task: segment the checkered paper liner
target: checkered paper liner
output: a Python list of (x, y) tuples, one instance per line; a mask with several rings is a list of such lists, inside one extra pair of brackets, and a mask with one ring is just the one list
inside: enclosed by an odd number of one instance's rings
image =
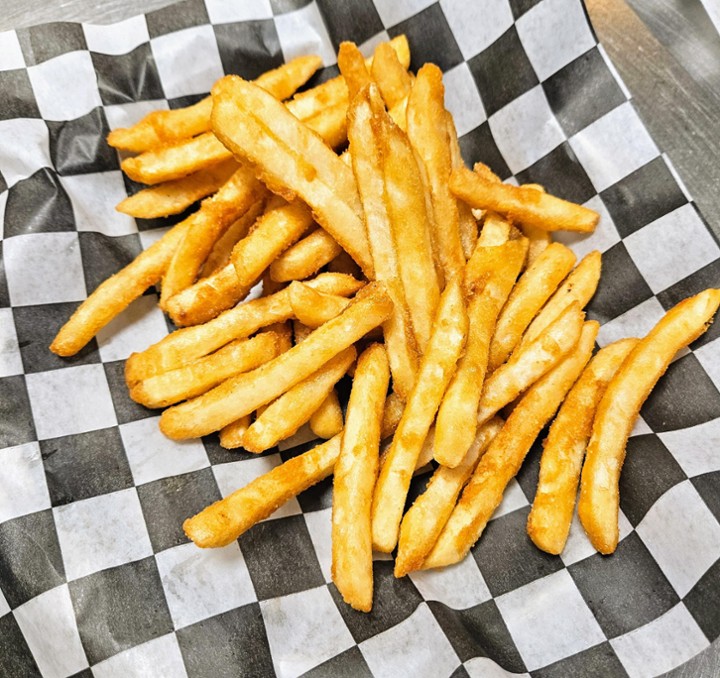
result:
[(0, 676), (22, 676), (339, 676), (656, 675), (685, 662), (720, 636), (720, 377), (719, 324), (677, 358), (645, 406), (631, 439), (621, 482), (621, 543), (612, 558), (596, 555), (576, 523), (562, 557), (544, 555), (525, 536), (525, 524), (538, 475), (539, 445), (534, 448), (471, 556), (456, 566), (396, 580), (387, 559), (375, 561), (376, 598), (372, 614), (356, 613), (343, 604), (329, 577), (331, 479), (302, 494), (223, 550), (199, 550), (182, 534), (182, 520), (310, 445), (306, 436), (260, 456), (221, 450), (216, 437), (176, 444), (159, 434), (156, 413), (129, 401), (123, 379), (123, 360), (170, 331), (152, 292), (143, 296), (73, 359), (59, 359), (46, 349), (58, 329), (88, 292), (162, 235), (169, 222), (136, 220), (114, 211), (114, 204), (137, 187), (122, 176), (117, 155), (103, 140), (110, 128), (130, 125), (152, 109), (183, 106), (198, 100), (224, 72), (251, 78), (301, 53), (320, 53), (327, 66), (313, 82), (338, 74), (334, 56), (341, 39), (352, 39), (369, 52), (379, 40), (405, 32), (410, 39), (414, 69), (431, 60), (441, 67), (466, 160), (487, 162), (503, 179), (540, 183), (553, 193), (599, 210), (602, 224), (592, 236), (559, 235), (580, 255), (597, 248), (603, 252), (603, 279), (587, 315), (602, 322), (598, 344), (645, 333), (675, 302), (720, 280), (720, 250), (666, 158), (647, 133), (577, 0), (401, 0), (316, 0), (188, 1), (110, 26), (64, 23), (0, 33), (0, 213), (3, 218), (0, 263)]

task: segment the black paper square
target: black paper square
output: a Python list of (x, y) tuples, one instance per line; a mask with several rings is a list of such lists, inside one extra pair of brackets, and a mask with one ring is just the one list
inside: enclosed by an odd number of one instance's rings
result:
[(302, 8), (306, 6), (312, 2), (312, 0), (270, 0), (271, 9), (274, 16), (292, 12)]
[(603, 191), (600, 195), (620, 235), (624, 238), (646, 225), (685, 204), (687, 200), (661, 155), (654, 159)]
[(596, 678), (602, 676), (623, 676), (628, 675), (609, 642), (604, 642), (588, 649), (573, 655), (533, 672), (533, 678), (565, 678), (569, 676), (576, 678)]
[(36, 440), (35, 428), (24, 376), (19, 375), (0, 378), (0, 448), (9, 447)]
[(7, 614), (0, 618), (0, 675), (10, 678), (16, 677), (31, 678), (43, 678), (30, 649), (13, 615)]
[(302, 514), (290, 517), (268, 520), (256, 525), (240, 537), (239, 541), (258, 599), (263, 600), (301, 591), (323, 585), (324, 581), (311, 539)]
[(10, 520), (0, 524), (0, 587), (9, 605), (13, 609), (33, 598), (65, 582), (64, 568), (51, 508)]
[(26, 374), (63, 368), (69, 366), (89, 364), (99, 362), (96, 340), (92, 340), (74, 356), (62, 358), (49, 351), (48, 347), (62, 326), (72, 314), (78, 305), (75, 301), (41, 305), (16, 307), (12, 309), (24, 371)]
[(474, 657), (486, 657), (494, 661), (503, 669), (512, 673), (525, 673), (526, 667), (494, 600), (490, 600), (463, 610), (454, 610), (439, 602), (429, 601), (428, 605), (459, 658), (464, 662)]
[(176, 634), (189, 678), (218, 678), (222, 676), (244, 676), (260, 678), (274, 676), (273, 664), (261, 611), (257, 602), (215, 616), (179, 630)]
[(74, 214), (70, 200), (56, 173), (48, 168), (42, 168), (29, 177), (18, 182), (9, 189), (5, 212), (4, 229), (5, 238), (23, 234), (68, 231), (75, 230)]
[(683, 600), (685, 605), (710, 641), (715, 641), (720, 635), (720, 559), (708, 570)]
[(220, 24), (213, 26), (224, 71), (227, 74), (237, 74), (246, 79), (252, 80), (268, 70), (276, 68), (283, 63), (283, 57), (275, 25), (272, 19)]
[(119, 168), (117, 153), (105, 142), (110, 129), (103, 108), (97, 107), (85, 115), (74, 120), (63, 122), (48, 121), (50, 154), (54, 166), (60, 175), (67, 175), (114, 170)]
[(490, 46), (468, 61), (468, 65), (475, 81), (488, 117), (538, 84), (538, 78), (527, 56), (514, 25)]
[(523, 14), (542, 1), (543, 0), (510, 0), (510, 3), (514, 18), (517, 19)]
[(652, 297), (652, 292), (630, 256), (624, 245), (621, 241), (603, 253), (602, 262), (603, 271), (596, 293), (587, 306), (588, 314), (588, 319), (596, 319), (602, 324), (617, 317), (646, 300)]
[(153, 55), (149, 43), (143, 43), (130, 52), (122, 55), (109, 55), (91, 52), (93, 63), (97, 76), (98, 88), (102, 102), (106, 105), (128, 103), (138, 101), (160, 99), (164, 97), (164, 92), (162, 87)]
[(620, 495), (621, 509), (633, 526), (637, 526), (650, 508), (667, 490), (686, 479), (686, 475), (671, 454), (655, 434), (632, 436), (628, 441), (625, 460), (620, 478)]
[(582, 595), (606, 636), (612, 638), (629, 632), (661, 616), (679, 601), (678, 596), (636, 533), (632, 533), (620, 542), (615, 553), (609, 557), (598, 554), (567, 567)]
[(157, 412), (144, 407), (132, 401), (129, 395), (124, 375), (125, 361), (114, 361), (103, 365), (108, 382), (113, 403), (119, 425), (122, 424), (157, 415)]
[(3, 105), (0, 109), (0, 120), (5, 120), (17, 118), (41, 118), (35, 99), (34, 94), (26, 69), (0, 71), (0, 90), (3, 94)]
[(543, 448), (543, 443), (547, 436), (548, 431), (548, 427), (545, 427), (533, 444), (524, 461), (516, 478), (525, 496), (529, 502), (533, 501), (536, 491), (539, 479), (539, 469)]
[(430, 62), (434, 63), (444, 72), (464, 61), (462, 55), (440, 5), (436, 2), (415, 15), (387, 30), (388, 35), (392, 38), (405, 33), (411, 47), (411, 69), (414, 73), (425, 63)]
[(0, 194), (6, 191), (8, 187), (6, 182), (1, 172), (0, 173)]
[(641, 410), (642, 417), (655, 432), (686, 428), (707, 422), (720, 416), (720, 394), (717, 388), (700, 364), (696, 356), (691, 353), (673, 362), (653, 390)]
[(133, 485), (132, 476), (117, 426), (74, 435), (40, 441), (40, 447), (52, 505), (57, 506), (128, 488)]
[(156, 564), (153, 556), (144, 559), (101, 571), (69, 583), (69, 587), (81, 640), (90, 664), (95, 664), (120, 652), (171, 632), (173, 627)]
[(307, 672), (303, 674), (303, 678), (372, 678), (373, 675), (364, 658), (360, 650), (356, 645), (333, 657)]
[[(201, 93), (199, 94), (190, 94), (177, 97), (171, 99), (167, 99), (168, 109), (174, 110), (191, 106), (192, 106), (209, 95)], [(145, 187), (141, 184), (135, 184), (139, 189)]]
[(147, 13), (146, 18), (150, 38), (152, 38), (188, 28), (211, 23), (203, 0), (183, 0), (180, 2), (174, 3), (166, 7)]
[[(531, 507), (524, 507), (494, 520), (489, 523), (480, 539), (474, 547), (472, 553), (491, 593), (496, 597), (564, 568), (561, 558), (541, 551), (532, 543), (526, 533), (527, 517)], [(503, 558), (498, 560), (497, 553), (503, 553)]]
[[(297, 498), (303, 512), (309, 512), (321, 510), (331, 507), (332, 503), (333, 479), (332, 475), (327, 478), (317, 483), (298, 495)], [(314, 439), (290, 449), (285, 450), (280, 453), (283, 462), (299, 455), (325, 442), (320, 439)]]
[(139, 486), (137, 490), (154, 553), (185, 543), (189, 541), (183, 532), (182, 525), (185, 520), (221, 498), (221, 494), (211, 470), (207, 468), (196, 472), (165, 478)]
[(209, 459), (212, 465), (234, 462), (249, 459), (253, 459), (259, 456), (269, 456), (277, 453), (277, 448), (275, 447), (269, 449), (260, 454), (246, 452), (243, 448), (227, 449), (220, 446), (218, 433), (213, 433), (201, 438)]
[(86, 668), (68, 677), (69, 678), (94, 678), (92, 671), (90, 668)]
[(0, 240), (0, 307), (6, 308), (10, 306), (10, 302), (6, 276), (5, 271), (3, 255), (3, 242)]
[(58, 56), (74, 51), (85, 50), (87, 46), (81, 24), (66, 22), (53, 22), (22, 29), (17, 31), (18, 40), (21, 46), (25, 60), (27, 66), (33, 66)]
[(342, 41), (352, 39), (356, 44), (360, 45), (378, 33), (384, 31), (384, 26), (375, 6), (373, 0), (356, 0), (352, 3), (339, 3), (333, 0), (317, 0), (317, 4), (320, 10), (330, 38), (336, 51)]
[(503, 181), (512, 175), (512, 174), (494, 139), (487, 121), (462, 136), (459, 141), (462, 156), (465, 162), (471, 167), (477, 162), (481, 162), (489, 166)]
[(394, 562), (384, 560), (375, 560), (373, 564), (374, 587), (372, 613), (368, 614), (356, 611), (344, 602), (341, 595), (333, 583), (329, 585), (329, 590), (342, 617), (356, 643), (360, 643), (398, 624), (409, 617), (423, 600), (408, 576), (397, 580), (393, 575)]
[(321, 68), (302, 86), (298, 88), (298, 92), (305, 91), (325, 82), (340, 75), (339, 67), (335, 63), (334, 65), (322, 68)]
[(548, 101), (566, 135), (571, 136), (580, 131), (626, 101), (625, 96), (599, 51), (597, 47), (593, 47), (546, 80), (543, 85)]
[(691, 481), (695, 488), (701, 496), (719, 523), (720, 521), (720, 471), (715, 471), (692, 478)]
[(550, 193), (566, 200), (580, 204), (584, 203), (596, 194), (593, 185), (569, 144), (564, 142), (531, 166), (517, 175), (519, 183), (536, 183), (541, 185)]
[(110, 276), (129, 264), (142, 250), (138, 234), (133, 234), (122, 236), (108, 236), (95, 232), (81, 232), (78, 234), (86, 286), (88, 293), (93, 291)]

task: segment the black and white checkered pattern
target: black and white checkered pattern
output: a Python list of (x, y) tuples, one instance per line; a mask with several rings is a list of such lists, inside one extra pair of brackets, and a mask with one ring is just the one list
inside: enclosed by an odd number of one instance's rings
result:
[(301, 53), (319, 52), (327, 66), (314, 82), (336, 75), (335, 52), (342, 39), (353, 39), (368, 52), (381, 39), (407, 33), (416, 68), (429, 59), (441, 66), (466, 161), (482, 160), (509, 181), (542, 183), (549, 191), (599, 210), (603, 223), (592, 236), (559, 235), (581, 255), (596, 248), (603, 252), (603, 282), (588, 312), (603, 323), (598, 343), (646, 332), (668, 307), (720, 279), (720, 250), (667, 160), (648, 135), (577, 0), (401, 0), (312, 0), (189, 0), (112, 26), (54, 24), (0, 34), (0, 214), (3, 218), (0, 278), (0, 675), (11, 676), (298, 676), (657, 675), (689, 659), (720, 635), (720, 362), (717, 325), (674, 363), (644, 408), (630, 444), (622, 482), (621, 542), (614, 557), (596, 555), (576, 523), (562, 558), (535, 550), (525, 534), (525, 523), (537, 479), (539, 452), (537, 445), (470, 558), (453, 567), (394, 580), (390, 561), (376, 560), (376, 603), (368, 616), (344, 606), (330, 579), (330, 480), (292, 501), (225, 549), (203, 551), (190, 544), (180, 529), (183, 519), (310, 445), (307, 434), (262, 456), (223, 451), (214, 437), (183, 443), (170, 442), (159, 433), (156, 414), (129, 401), (123, 380), (123, 360), (169, 332), (153, 293), (146, 294), (75, 357), (62, 361), (46, 349), (58, 328), (94, 287), (158, 238), (168, 222), (134, 220), (112, 209), (135, 186), (121, 175), (118, 156), (103, 143), (109, 128), (130, 125), (152, 109), (183, 106), (199, 99), (224, 72), (252, 77)]

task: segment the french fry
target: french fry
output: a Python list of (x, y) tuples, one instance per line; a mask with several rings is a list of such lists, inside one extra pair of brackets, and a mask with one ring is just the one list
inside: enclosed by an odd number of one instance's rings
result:
[(248, 414), (222, 428), (219, 433), (219, 438), (220, 446), (226, 449), (233, 449), (242, 448), (244, 435), (251, 423), (251, 415)]
[(441, 70), (433, 64), (427, 63), (419, 70), (408, 98), (407, 119), (407, 133), (413, 148), (420, 158), (419, 165), (425, 186), (431, 197), (432, 212), (430, 221), (432, 226), (432, 241), (440, 262), (445, 282), (461, 277), (465, 260), (460, 235), (459, 215), (456, 198), (452, 195), (448, 187), (448, 180), (451, 174), (453, 163), (448, 132), (447, 113), (444, 107), (444, 89)]
[(505, 424), (482, 457), (434, 546), (423, 563), (423, 570), (452, 564), (461, 560), (480, 537), (486, 525), (500, 503), (507, 484), (517, 473), (530, 448), (544, 426), (549, 421), (591, 357), (599, 324), (593, 320), (585, 323), (578, 347), (527, 391), (508, 418)]
[[(458, 211), (460, 235), (461, 243), (465, 259), (469, 259), (475, 249), (478, 238), (478, 224), (472, 213), (472, 209), (465, 203), (460, 200), (456, 201)], [(464, 167), (464, 162), (462, 156), (456, 129), (452, 115), (446, 111), (446, 124), (450, 147), (452, 168), (454, 169)]]
[(373, 588), (371, 510), (374, 488), (377, 476), (379, 448), (384, 405), (390, 376), (387, 356), (381, 344), (373, 344), (360, 355), (348, 404), (346, 424), (342, 437), (341, 449), (334, 472), (332, 519), (332, 578), (344, 600), (355, 609), (369, 613), (372, 606)]
[(413, 471), (420, 451), (465, 344), (468, 322), (461, 286), (456, 280), (448, 284), (441, 297), (436, 317), (433, 324), (434, 328), (421, 362), (415, 386), (411, 392), (394, 438), (377, 482), (372, 511), (374, 548), (383, 552), (390, 552), (395, 548), (403, 509)]
[[(337, 56), (338, 67), (348, 89), (349, 101), (352, 101), (358, 92), (364, 87), (370, 84), (371, 78), (365, 63), (365, 60), (354, 42), (345, 41), (340, 44)], [(394, 54), (394, 50), (388, 46)]]
[(511, 224), (504, 218), (493, 212), (486, 212), (484, 216), (482, 229), (479, 235), (478, 241), (481, 246), (488, 246), (501, 245), (509, 240), (511, 235)]
[(485, 423), (477, 432), (470, 446), (460, 463), (454, 469), (440, 465), (433, 475), (424, 493), (419, 496), (405, 515), (401, 523), (397, 554), (394, 571), (395, 577), (401, 577), (410, 572), (420, 569), (425, 558), (432, 548), (455, 506), (459, 493), (471, 475), (479, 459), (500, 430), (503, 424), (502, 420), (496, 417)]
[(667, 312), (649, 333), (639, 341), (608, 386), (598, 407), (582, 473), (578, 513), (582, 524), (594, 547), (602, 554), (613, 553), (618, 543), (619, 478), (625, 455), (625, 446), (635, 420), (643, 403), (678, 351), (691, 343), (706, 331), (720, 305), (720, 289), (708, 289), (679, 303)]
[(271, 278), (279, 283), (293, 280), (302, 280), (311, 276), (331, 261), (343, 251), (341, 247), (325, 230), (319, 228), (314, 231), (289, 248), (270, 265), (269, 270)]
[(401, 64), (396, 52), (389, 43), (380, 43), (375, 49), (371, 69), (372, 78), (376, 83), (388, 109), (392, 108), (408, 97), (412, 84), (412, 76), (408, 73), (407, 68)]
[(336, 148), (343, 145), (347, 139), (347, 133), (346, 120), (348, 104), (347, 100), (343, 100), (319, 111), (309, 118), (303, 121), (307, 127), (316, 133), (324, 140), (326, 144), (332, 148)]
[(541, 457), (539, 482), (527, 524), (528, 534), (538, 548), (552, 554), (560, 554), (564, 548), (569, 533), (585, 451), (591, 434), (593, 421), (598, 404), (610, 381), (638, 340), (629, 338), (617, 341), (600, 350), (591, 360), (567, 396), (550, 428)]
[(523, 264), (527, 248), (527, 241), (517, 240), (498, 246), (488, 247), (478, 246), (466, 269), (466, 289), (472, 292), (468, 302), (469, 329), (465, 352), (458, 364), (457, 369), (443, 397), (437, 416), (435, 431), (435, 452), (437, 461), (446, 466), (455, 467), (462, 461), (475, 438), (477, 426), (477, 413), (488, 361), (489, 347), (498, 315), (508, 297)]
[(490, 347), (489, 370), (495, 370), (505, 361), (520, 341), (524, 332), (535, 316), (575, 264), (576, 257), (570, 249), (559, 243), (552, 243), (524, 273), (513, 290), (497, 321), (496, 331)]
[(156, 185), (142, 190), (137, 193), (122, 200), (116, 207), (118, 211), (137, 218), (152, 219), (181, 213), (192, 204), (216, 192), (232, 175), (238, 167), (238, 162), (231, 158), (222, 162), (184, 177)]
[(219, 429), (234, 420), (273, 400), (320, 368), (323, 364), (364, 336), (367, 332), (383, 323), (392, 311), (392, 303), (380, 283), (371, 283), (371, 289), (362, 298), (355, 301), (339, 316), (329, 321), (309, 335), (305, 341), (253, 371), (227, 380), (215, 388), (196, 398), (165, 410), (160, 419), (160, 428), (169, 438), (176, 439), (198, 437)]
[(338, 295), (330, 295), (319, 292), (300, 282), (294, 281), (288, 287), (290, 302), (294, 315), (301, 323), (310, 328), (316, 328), (343, 312), (351, 302), (347, 299)]
[(247, 430), (243, 439), (243, 448), (250, 452), (259, 453), (274, 446), (280, 441), (292, 436), (302, 425), (306, 423), (332, 390), (337, 382), (345, 373), (357, 355), (355, 348), (351, 346), (329, 360), (315, 372), (288, 390), (271, 403)]
[(254, 369), (280, 354), (282, 345), (276, 332), (268, 331), (260, 333), (249, 339), (239, 339), (231, 342), (217, 351), (185, 366), (149, 378), (136, 384), (130, 390), (130, 397), (137, 402), (149, 408), (161, 408), (200, 395), (231, 376)]
[(553, 242), (551, 233), (549, 231), (532, 226), (520, 224), (520, 229), (524, 236), (528, 238), (529, 244), (527, 266), (531, 266), (541, 253)]
[(310, 417), (309, 424), (311, 431), (320, 438), (328, 439), (341, 432), (344, 424), (342, 411), (336, 391), (333, 388), (328, 395), (315, 412)]
[(549, 231), (565, 230), (589, 233), (594, 230), (599, 220), (599, 214), (593, 210), (527, 187), (518, 187), (507, 184), (493, 182), (466, 168), (456, 168), (450, 178), (449, 187), (453, 194), (474, 208), (495, 211), (511, 219), (514, 223), (525, 224)]
[[(184, 328), (172, 333), (142, 352), (131, 354), (126, 363), (126, 381), (131, 388), (136, 382), (181, 366), (211, 353), (234, 339), (247, 337), (262, 328), (292, 318), (292, 311), (287, 290), (283, 289), (271, 295), (248, 302), (221, 314), (216, 318), (202, 325)], [(364, 284), (348, 276), (327, 273), (306, 283), (317, 290), (350, 295), (355, 293)]]
[(405, 401), (396, 391), (392, 391), (386, 398), (383, 419), (381, 427), (381, 439), (384, 440), (394, 433), (398, 425), (403, 412), (405, 408)]

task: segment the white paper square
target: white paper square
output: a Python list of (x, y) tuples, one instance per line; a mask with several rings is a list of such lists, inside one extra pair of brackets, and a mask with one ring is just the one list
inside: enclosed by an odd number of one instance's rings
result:
[(717, 388), (720, 389), (720, 361), (718, 357), (720, 349), (720, 340), (716, 339), (698, 348), (693, 351), (695, 355)]
[(2, 591), (0, 591), (0, 618), (11, 611)]
[(638, 534), (680, 597), (684, 597), (713, 563), (720, 557), (720, 526), (703, 500), (688, 480), (673, 487), (657, 500), (636, 528)]
[(470, 678), (507, 678), (511, 677), (524, 678), (530, 678), (530, 674), (526, 673), (520, 674), (512, 673), (501, 668), (498, 664), (488, 657), (474, 657), (462, 664)]
[(507, 31), (512, 25), (514, 21), (512, 11), (508, 0), (487, 0), (481, 3), (464, 0), (440, 0), (441, 7), (463, 56), (466, 60), (486, 49)]
[(172, 441), (161, 433), (158, 424), (159, 418), (144, 418), (136, 421), (120, 425), (119, 429), (135, 484), (139, 485), (163, 478), (199, 470), (209, 466), (209, 461), (201, 440)]
[(314, 440), (318, 440), (318, 445), (322, 442), (314, 432), (310, 428), (309, 424), (305, 424), (294, 434), (278, 443), (278, 450), (281, 452), (298, 446)]
[(90, 53), (85, 51), (73, 51), (61, 55), (27, 69), (39, 109), (44, 119), (57, 121), (70, 120), (81, 117), (102, 104), (97, 85), (96, 77)]
[(683, 604), (680, 603), (660, 617), (633, 631), (609, 641), (624, 667), (633, 678), (649, 678), (663, 674), (690, 659), (709, 645), (704, 634)]
[(269, 0), (256, 0), (252, 2), (229, 2), (226, 0), (205, 0), (205, 4), (211, 24), (219, 24), (233, 22), (268, 19), (272, 18), (273, 14), (271, 5)]
[(64, 678), (89, 666), (82, 646), (67, 584), (63, 584), (32, 599), (15, 610), (14, 615), (41, 673), (44, 678)]
[(539, 79), (543, 81), (594, 46), (595, 42), (582, 6), (575, 0), (545, 0), (533, 7), (518, 19), (516, 25), (517, 31), (526, 53)]
[(111, 657), (93, 666), (92, 671), (94, 678), (127, 678), (131, 676), (166, 676), (174, 678), (185, 678), (187, 675), (179, 646), (175, 634), (171, 633), (134, 647)]
[(323, 576), (326, 582), (331, 582), (332, 545), (331, 534), (332, 530), (331, 521), (331, 508), (305, 513), (304, 517)]
[(602, 347), (620, 339), (628, 337), (643, 338), (665, 314), (664, 309), (656, 297), (652, 297), (601, 326), (596, 342)]
[(106, 362), (127, 359), (132, 352), (140, 352), (166, 336), (168, 332), (162, 311), (158, 308), (156, 295), (142, 295), (137, 299), (118, 316), (98, 332), (97, 338), (101, 359)]
[(496, 603), (522, 657), (527, 668), (532, 671), (589, 648), (606, 640), (603, 633), (567, 570), (561, 570), (497, 598)]
[(375, 0), (375, 5), (384, 26), (391, 27), (413, 16), (433, 4), (435, 0), (396, 0), (392, 1), (382, 0)]
[(2, 141), (3, 149), (0, 155), (0, 171), (9, 187), (33, 174), (41, 168), (52, 166), (49, 151), (49, 134), (47, 126), (43, 120), (23, 118), (17, 118), (8, 120), (0, 120), (0, 137)]
[(71, 201), (78, 231), (91, 231), (110, 236), (117, 236), (137, 233), (137, 228), (133, 218), (116, 210), (115, 205), (128, 196), (120, 170), (99, 173), (63, 176), (60, 180)]
[(616, 228), (614, 222), (600, 196), (596, 195), (586, 202), (585, 206), (598, 212), (600, 216), (600, 221), (594, 232), (589, 234), (577, 233), (566, 231), (558, 231), (553, 234), (553, 239), (571, 248), (578, 257), (578, 261), (594, 249), (604, 253), (621, 240)]
[(391, 39), (387, 32), (388, 31), (381, 31), (372, 36), (358, 47), (361, 53), (366, 57), (372, 56), (377, 45), (383, 42), (387, 42)]
[(166, 97), (171, 98), (209, 92), (215, 81), (224, 75), (214, 31), (211, 25), (203, 25), (178, 31), (151, 39), (151, 45), (156, 64)]
[(657, 293), (698, 270), (718, 257), (720, 249), (691, 204), (685, 204), (626, 237), (624, 243), (633, 260), (654, 293)]
[[(313, 667), (353, 646), (354, 641), (341, 616), (327, 588), (324, 584), (320, 587), (289, 595), (264, 601), (260, 603), (274, 666), (278, 678), (295, 678)], [(303, 624), (296, 623), (297, 619), (303, 619)]]
[(51, 504), (48, 491), (43, 463), (38, 443), (32, 442), (26, 444), (4, 449), (1, 456), (0, 473), (0, 523), (13, 518), (50, 508)]
[(2, 224), (2, 227), (0, 227), (0, 242), (3, 238), (4, 234), (5, 212), (9, 191), (5, 190), (6, 191), (0, 192), (0, 224)]
[(469, 555), (457, 564), (437, 569), (412, 572), (409, 576), (413, 583), (425, 600), (438, 601), (454, 609), (465, 609), (479, 604), (493, 598), (490, 593), (475, 560), (472, 555)]
[(298, 56), (309, 54), (317, 54), (322, 58), (324, 66), (331, 66), (337, 62), (336, 53), (328, 34), (323, 20), (315, 2), (311, 2), (299, 10), (276, 16), (274, 21), (284, 58), (286, 62)]
[[(281, 464), (282, 460), (279, 454), (272, 455), (216, 465), (212, 469), (222, 496), (225, 497)], [(269, 516), (267, 520), (301, 514), (301, 509), (297, 500), (294, 496)]]
[(490, 117), (489, 126), (499, 149), (514, 175), (530, 166), (564, 141), (564, 135), (549, 105), (542, 87), (538, 85), (511, 102)]
[(16, 375), (23, 373), (23, 368), (13, 316), (12, 309), (8, 308), (0, 308), (0, 377)]
[(52, 233), (33, 233), (14, 236), (5, 240), (3, 252), (8, 287), (12, 306), (20, 306), (84, 300), (86, 296), (86, 290), (77, 232), (54, 232)]
[(140, 242), (144, 251), (161, 239), (170, 229), (169, 227), (167, 228), (159, 228), (146, 231), (139, 232)]
[(23, 69), (26, 66), (21, 47), (15, 31), (4, 31), (0, 33), (0, 71)]
[(104, 110), (109, 126), (112, 129), (129, 127), (133, 125), (144, 117), (149, 113), (156, 110), (168, 110), (168, 103), (166, 99), (157, 100), (111, 105), (106, 106)]
[[(398, 676), (450, 676), (460, 663), (458, 657), (426, 603), (421, 603), (412, 615), (397, 625), (361, 643), (359, 647), (373, 675), (377, 678), (394, 678)], [(412, 648), (412, 652), (399, 652), (397, 648)]]
[(460, 137), (476, 128), (486, 120), (486, 114), (476, 86), (466, 62), (463, 62), (443, 74), (443, 80), (445, 87), (445, 107), (452, 114), (456, 128), (458, 137)]
[(145, 15), (138, 15), (125, 20), (108, 25), (82, 24), (87, 46), (89, 50), (97, 53), (113, 55), (123, 55), (132, 51), (142, 44), (149, 41), (149, 37)]
[(152, 548), (135, 487), (91, 498), (54, 508), (53, 512), (68, 581), (143, 558), (152, 555)]
[(257, 600), (246, 565), (238, 544), (234, 542), (226, 547), (215, 549), (199, 549), (191, 543), (168, 549), (156, 555), (158, 569), (169, 608), (176, 630)]
[(39, 440), (75, 434), (115, 426), (117, 421), (104, 369), (101, 364), (91, 364), (26, 375), (26, 384), (38, 436)]
[(514, 478), (509, 482), (503, 495), (502, 501), (490, 519), (493, 520), (510, 513), (520, 508), (528, 506), (529, 502), (517, 480)]
[(572, 137), (569, 142), (578, 159), (587, 173), (597, 191), (602, 191), (619, 181), (657, 156), (659, 151), (629, 101), (617, 107)]

